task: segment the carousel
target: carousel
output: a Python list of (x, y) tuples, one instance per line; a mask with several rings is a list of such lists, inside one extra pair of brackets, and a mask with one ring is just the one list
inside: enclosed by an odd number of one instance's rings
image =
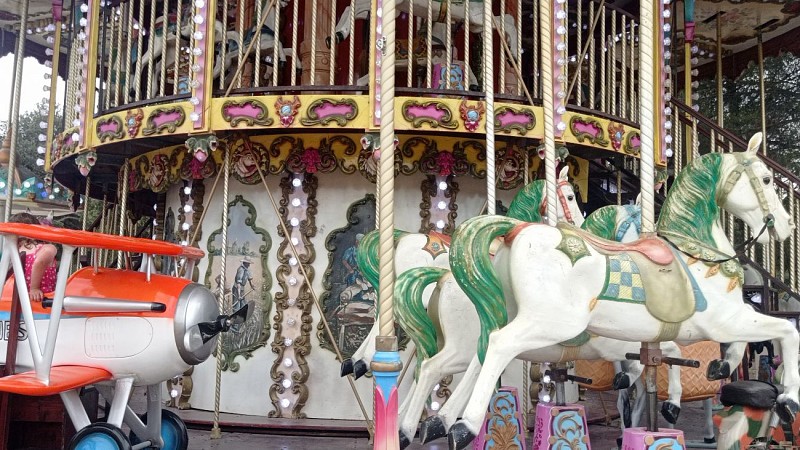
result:
[[(52, 70), (44, 89), (51, 105), (39, 151), (48, 179), (34, 182), (45, 199), (70, 190), (86, 231), (148, 238), (205, 252), (197, 264), (169, 257), (143, 258), (141, 270), (190, 279), (214, 293), (222, 315), (253, 305), (246, 319), (218, 337), (212, 356), (164, 383), (166, 407), (182, 420), (221, 439), (226, 425), (369, 434), (377, 448), (391, 449), (447, 437), (451, 448), (590, 448), (586, 412), (578, 400), (579, 389), (618, 390), (626, 448), (686, 448), (682, 433), (657, 428), (657, 411), (678, 428), (681, 401), (705, 401), (708, 413), (707, 446), (716, 437), (710, 408), (723, 380), (735, 376), (750, 342), (777, 341), (786, 368), (797, 367), (798, 321), (799, 264), (800, 178), (770, 157), (763, 58), (799, 48), (800, 8), (796, 2), (729, 0), (642, 1), (391, 0), (0, 0), (3, 53), (15, 54), (7, 179), (14, 179), (23, 56), (34, 56)], [(756, 136), (739, 136), (724, 127), (723, 77), (736, 77), (749, 61), (761, 66), (761, 119)], [(787, 368), (781, 381), (785, 390), (766, 409), (791, 424), (797, 410), (800, 375)], [(698, 106), (699, 81), (717, 80), (718, 115), (708, 118)], [(739, 442), (735, 420), (757, 406), (735, 403), (718, 422)], [(121, 268), (126, 258), (114, 250), (97, 255), (96, 265)], [(10, 195), (4, 204), (6, 221), (16, 200)], [(63, 126), (54, 123), (55, 109), (63, 108)], [(636, 392), (632, 415), (628, 392)], [(720, 360), (720, 343), (730, 344)]]

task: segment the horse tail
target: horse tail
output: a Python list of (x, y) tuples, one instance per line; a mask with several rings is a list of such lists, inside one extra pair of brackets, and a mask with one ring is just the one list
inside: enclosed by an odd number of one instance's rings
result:
[(449, 271), (439, 267), (419, 267), (410, 269), (399, 276), (396, 281), (394, 294), (395, 302), (395, 316), (400, 325), (415, 344), (417, 349), (417, 368), (425, 360), (432, 357), (438, 352), (436, 328), (428, 315), (422, 299), (424, 289), (430, 284), (436, 282)]
[(379, 283), (379, 257), (378, 253), (379, 245), (379, 230), (373, 230), (364, 235), (357, 248), (356, 254), (356, 258), (359, 269), (366, 280), (377, 290)]
[(457, 228), (450, 250), (450, 265), (456, 280), (475, 306), (481, 322), (481, 333), (478, 343), (478, 354), (480, 361), (484, 361), (490, 333), (506, 325), (508, 320), (506, 305), (503, 289), (492, 264), (489, 251), (492, 241), (497, 237), (506, 234), (516, 226), (524, 222), (512, 218), (500, 216), (480, 216), (469, 219)]

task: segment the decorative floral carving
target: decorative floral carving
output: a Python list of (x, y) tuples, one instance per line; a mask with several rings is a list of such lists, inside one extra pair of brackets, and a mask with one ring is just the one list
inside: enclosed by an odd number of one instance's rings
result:
[(437, 175), (446, 177), (452, 175), (456, 175), (460, 176), (468, 173), (469, 169), (463, 150), (459, 147), (455, 148), (453, 152), (441, 151), (437, 149), (436, 141), (428, 140), (423, 154), (419, 161), (420, 171), (428, 175)]
[[(283, 221), (291, 225), (291, 217), (299, 217), (298, 225), (289, 227), (290, 236), (286, 236), (280, 226), (277, 233), (282, 239), (278, 252), (279, 265), (276, 275), (280, 289), (275, 295), (276, 306), (274, 320), (275, 336), (271, 346), (276, 357), (270, 373), (273, 382), (268, 393), (275, 410), (269, 412), (269, 417), (305, 418), (305, 414), (301, 411), (308, 397), (307, 381), (310, 373), (306, 359), (311, 350), (311, 334), (313, 330), (312, 308), (314, 303), (309, 286), (304, 281), (298, 264), (303, 264), (312, 282), (314, 274), (312, 268), (316, 255), (312, 240), (316, 234), (315, 220), (317, 211), (316, 193), (318, 181), (314, 174), (299, 175), (285, 175), (280, 182), (282, 193), (279, 213)], [(289, 239), (296, 239), (297, 259), (289, 244)], [(294, 182), (301, 179), (301, 186), (294, 187)], [(289, 406), (282, 405), (281, 400), (289, 400)], [(287, 367), (284, 363), (288, 357), (292, 364)], [(292, 204), (293, 199), (300, 200), (300, 205)]]
[(138, 134), (143, 118), (144, 117), (142, 108), (128, 110), (126, 114), (125, 125), (127, 128), (128, 137), (133, 138)]
[(608, 126), (608, 131), (611, 142), (612, 147), (615, 151), (619, 151), (622, 147), (623, 139), (625, 135), (625, 128), (623, 124), (611, 121)]
[(107, 140), (122, 139), (124, 136), (124, 128), (122, 120), (118, 117), (112, 115), (107, 118), (98, 120), (96, 126), (97, 135), (101, 143), (103, 143)]
[(93, 151), (90, 151), (79, 154), (75, 159), (75, 162), (79, 169), (79, 172), (85, 177), (88, 175), (92, 168), (95, 164), (97, 160), (97, 154)]
[(639, 132), (634, 132), (629, 133), (626, 137), (624, 142), (623, 149), (624, 152), (631, 155), (639, 155), (640, 151), (641, 143), (641, 138)]
[[(362, 148), (358, 155), (357, 167), (362, 176), (372, 183), (377, 183), (377, 174), (380, 155), (380, 143), (378, 134), (371, 133), (363, 135), (360, 141)], [(395, 164), (395, 176), (399, 174), (403, 159), (400, 152), (394, 152)], [(348, 168), (342, 163), (342, 170), (346, 173), (353, 173), (346, 170)], [(395, 135), (395, 149), (399, 144), (399, 140)]]
[(247, 126), (251, 127), (255, 125), (268, 126), (273, 124), (274, 120), (268, 117), (268, 107), (263, 103), (254, 99), (248, 99), (243, 101), (230, 100), (223, 103), (221, 110), (223, 119), (233, 127), (237, 127), (239, 123), (245, 122)]
[(241, 135), (239, 138), (231, 143), (232, 159), (232, 173), (237, 180), (245, 184), (256, 184), (261, 182), (261, 176), (258, 168), (266, 177), (269, 164), (269, 154), (266, 148), (260, 143), (252, 142), (247, 135)]
[(471, 132), (475, 132), (478, 127), (485, 111), (485, 107), (482, 102), (478, 102), (474, 105), (469, 105), (466, 100), (462, 100), (460, 104), (460, 115), (466, 129)]
[[(485, 434), (482, 438), (482, 442), (487, 443), (492, 443), (491, 448), (495, 449), (512, 450), (520, 450), (524, 448), (523, 426), (519, 412), (517, 411), (519, 403), (517, 401), (516, 390), (510, 391), (505, 388), (495, 394), (492, 398), (488, 419), (485, 425)], [(550, 447), (554, 450), (563, 450), (563, 447)]]
[(323, 138), (320, 143), (320, 148), (311, 147), (295, 149), (289, 156), (286, 163), (288, 170), (293, 173), (307, 173), (312, 174), (318, 172), (330, 173), (337, 167), (336, 159), (327, 140)]
[(532, 110), (525, 108), (516, 108), (508, 106), (503, 106), (495, 110), (495, 132), (500, 131), (510, 133), (516, 131), (523, 137), (529, 131), (534, 129), (536, 124), (535, 114)]
[(165, 130), (169, 133), (173, 133), (185, 122), (185, 113), (180, 106), (174, 106), (163, 108), (157, 108), (149, 114), (146, 122), (147, 126), (142, 131), (143, 136), (150, 136), (156, 134), (160, 134)]
[(182, 179), (189, 180), (189, 179), (198, 180), (204, 179), (213, 176), (216, 172), (217, 168), (217, 164), (214, 158), (208, 158), (203, 161), (192, 157), (184, 157), (180, 166), (180, 176)]
[(336, 122), (338, 126), (343, 127), (351, 120), (355, 118), (358, 112), (358, 108), (356, 102), (351, 99), (341, 99), (337, 100), (322, 98), (314, 101), (310, 104), (306, 110), (306, 118), (302, 118), (300, 122), (305, 126), (322, 125), (326, 125), (331, 122)]
[(517, 147), (512, 145), (507, 146), (496, 150), (497, 172), (497, 184), (499, 188), (507, 190), (515, 188), (521, 184), (524, 178), (523, 176), (525, 164), (524, 159), (525, 157), (522, 151)]
[(588, 450), (588, 437), (584, 428), (584, 420), (579, 411), (572, 409), (564, 409), (560, 410), (552, 410), (554, 416), (551, 421), (551, 435), (549, 439), (550, 448), (556, 450)]
[(276, 112), (279, 116), (282, 127), (288, 127), (293, 124), (297, 114), (301, 105), (299, 98), (295, 95), (292, 100), (293, 101), (284, 100), (282, 96), (276, 100), (275, 105)]
[[(439, 182), (445, 177), (429, 175), (421, 182), (422, 200), (420, 207), (420, 214), (421, 220), (420, 233), (428, 233), (433, 231), (437, 231), (444, 234), (451, 235), (455, 229), (455, 221), (457, 217), (457, 211), (458, 207), (456, 200), (459, 189), (458, 183), (454, 181), (452, 176), (447, 176), (447, 189), (443, 190), (439, 189)], [(446, 211), (439, 211), (438, 204), (443, 201), (446, 205)], [(435, 223), (439, 220), (444, 220), (444, 227), (438, 229)]]
[(412, 100), (406, 100), (401, 107), (403, 117), (407, 122), (411, 123), (414, 128), (420, 128), (423, 124), (427, 124), (432, 128), (436, 128), (440, 127), (448, 129), (456, 129), (458, 124), (453, 118), (452, 112), (446, 104), (438, 101), (419, 102)]
[(577, 140), (582, 143), (585, 139), (594, 144), (604, 146), (609, 144), (609, 141), (605, 139), (603, 128), (599, 121), (589, 118), (584, 118), (580, 116), (574, 115), (570, 120), (569, 124), (570, 130)]

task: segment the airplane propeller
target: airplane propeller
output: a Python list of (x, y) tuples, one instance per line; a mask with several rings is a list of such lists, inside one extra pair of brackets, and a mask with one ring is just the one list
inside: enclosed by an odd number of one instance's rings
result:
[(249, 315), (254, 309), (254, 302), (250, 301), (238, 310), (229, 315), (219, 315), (216, 320), (208, 322), (202, 322), (197, 324), (203, 344), (205, 344), (221, 332), (227, 332), (234, 326), (242, 324), (248, 319)]

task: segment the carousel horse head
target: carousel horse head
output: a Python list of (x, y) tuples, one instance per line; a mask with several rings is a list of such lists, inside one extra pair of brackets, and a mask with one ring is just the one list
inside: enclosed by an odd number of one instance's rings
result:
[(756, 242), (763, 244), (768, 244), (770, 236), (780, 241), (790, 236), (795, 226), (791, 217), (784, 207), (780, 197), (776, 191), (772, 172), (757, 155), (758, 149), (761, 145), (763, 136), (759, 131), (749, 140), (747, 152), (735, 154), (735, 159), (731, 159), (729, 163), (732, 167), (718, 194), (718, 199), (720, 206), (741, 219), (757, 234), (764, 226), (769, 233), (761, 233)]
[[(529, 222), (536, 223), (544, 221), (547, 211), (546, 184), (544, 180), (535, 180), (523, 189), (521, 193), (516, 196), (509, 207), (508, 216)], [(584, 216), (578, 205), (574, 189), (568, 178), (568, 167), (564, 166), (559, 174), (556, 191), (558, 200), (556, 204), (558, 222), (567, 222), (573, 225), (580, 227), (584, 220)]]

